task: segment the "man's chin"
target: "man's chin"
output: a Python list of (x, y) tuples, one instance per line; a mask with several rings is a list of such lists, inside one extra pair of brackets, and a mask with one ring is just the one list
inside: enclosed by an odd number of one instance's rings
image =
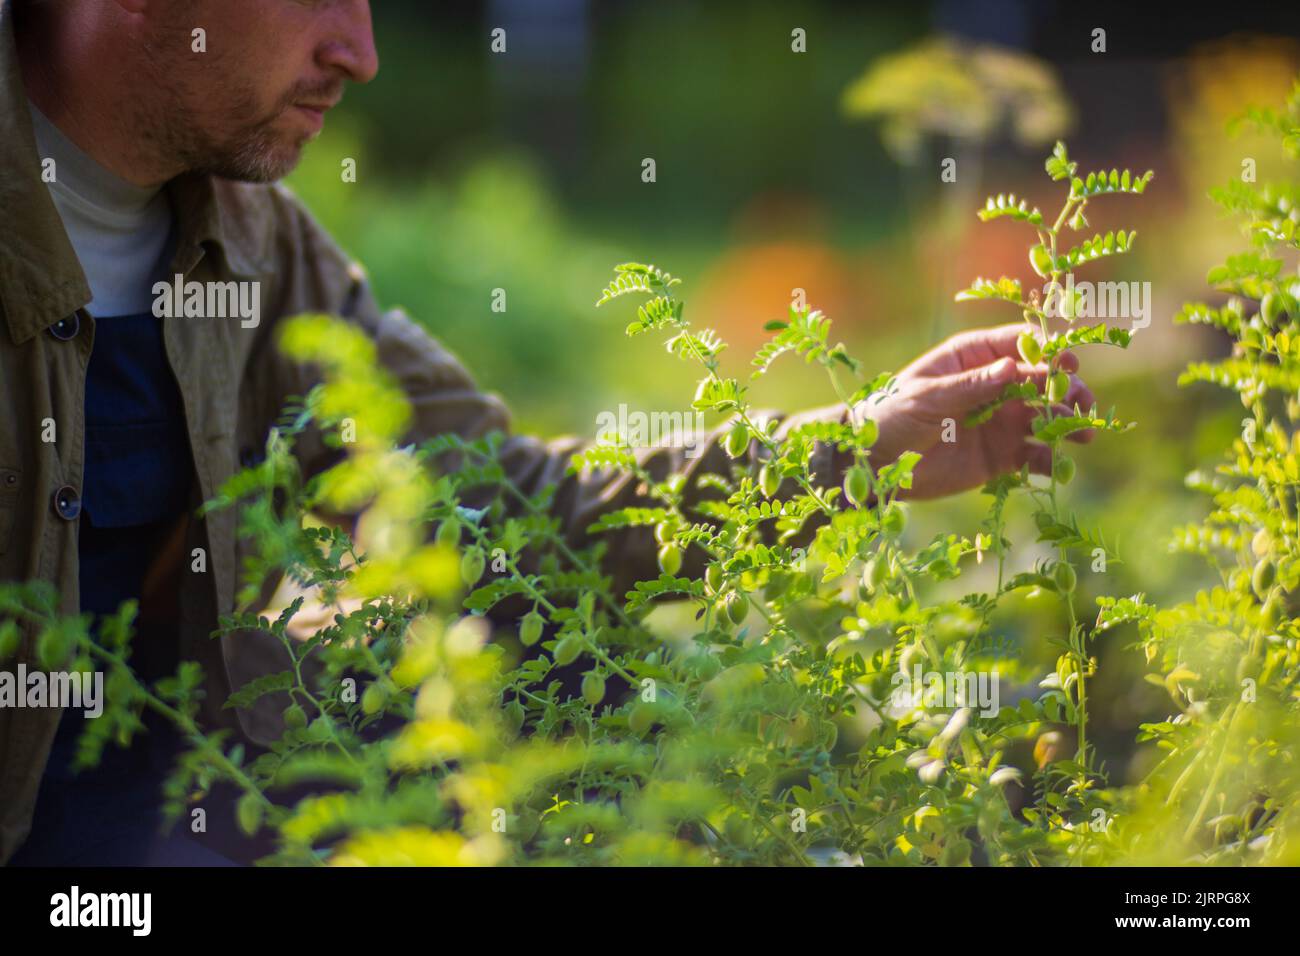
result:
[(303, 148), (311, 137), (304, 137), (296, 144), (280, 143), (275, 145), (263, 143), (249, 145), (213, 164), (206, 171), (210, 174), (231, 180), (254, 183), (268, 183), (278, 181), (291, 173), (301, 160)]

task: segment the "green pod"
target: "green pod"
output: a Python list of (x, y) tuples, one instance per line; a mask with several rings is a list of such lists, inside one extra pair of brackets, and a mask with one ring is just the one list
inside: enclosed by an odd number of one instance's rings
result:
[(299, 730), (307, 726), (307, 718), (306, 713), (302, 707), (295, 703), (290, 706), (283, 712), (283, 716), (285, 724), (288, 728)]
[(1029, 261), (1036, 274), (1043, 278), (1047, 278), (1051, 271), (1052, 262), (1049, 250), (1041, 244), (1036, 244), (1029, 250)]
[(748, 427), (742, 422), (738, 421), (732, 426), (725, 439), (724, 449), (731, 458), (739, 458), (746, 454), (750, 441), (750, 433)]
[(582, 652), (583, 644), (581, 636), (572, 633), (560, 639), (553, 651), (553, 656), (557, 665), (566, 666), (574, 662)]
[(605, 695), (606, 685), (605, 679), (597, 672), (593, 671), (584, 676), (582, 683), (582, 696), (589, 705), (595, 707), (602, 701)]
[(734, 591), (727, 596), (725, 606), (727, 616), (733, 625), (738, 626), (745, 620), (748, 610), (747, 603), (743, 595)]
[(517, 735), (522, 728), (526, 714), (524, 708), (518, 699), (514, 699), (504, 709), (503, 713), (506, 724), (511, 733)]
[(1282, 310), (1280, 297), (1276, 291), (1269, 291), (1263, 296), (1260, 306), (1260, 316), (1265, 325), (1271, 328), (1276, 328), (1282, 316)]
[(240, 828), (248, 837), (256, 834), (261, 827), (263, 819), (264, 807), (263, 799), (256, 793), (245, 793), (239, 800), (237, 804), (237, 817)]
[(870, 494), (870, 479), (865, 469), (859, 466), (854, 466), (847, 470), (844, 481), (844, 489), (847, 500), (857, 508), (869, 500)]
[(1267, 558), (1262, 558), (1255, 566), (1252, 576), (1252, 587), (1255, 593), (1261, 600), (1265, 599), (1276, 580), (1276, 567), (1272, 561)]
[(1042, 356), (1042, 348), (1038, 337), (1030, 331), (1026, 331), (1019, 336), (1017, 343), (1019, 353), (1025, 362), (1031, 365), (1038, 364)]
[(902, 534), (906, 527), (906, 513), (902, 506), (896, 502), (890, 504), (885, 510), (881, 517), (881, 527), (883, 532), (890, 537), (896, 537)]
[(710, 591), (715, 594), (721, 591), (724, 580), (724, 574), (720, 565), (721, 564), (713, 563), (707, 567), (705, 574), (706, 583)]
[(480, 548), (475, 547), (467, 550), (462, 557), (460, 568), (462, 578), (466, 585), (472, 586), (476, 584), (482, 576), (486, 565), (485, 556)]
[(519, 636), (521, 643), (525, 646), (531, 646), (537, 643), (543, 633), (544, 619), (535, 610), (527, 614), (521, 619), (519, 627)]
[(1064, 402), (1068, 393), (1070, 385), (1070, 378), (1065, 372), (1057, 371), (1051, 375), (1048, 381), (1047, 394), (1048, 399), (1054, 404)]

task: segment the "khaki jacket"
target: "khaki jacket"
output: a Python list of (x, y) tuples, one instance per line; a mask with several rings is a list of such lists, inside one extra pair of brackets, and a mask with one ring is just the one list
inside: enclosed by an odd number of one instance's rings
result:
[[(185, 175), (167, 185), (179, 239), (168, 275), (182, 274), (187, 281), (259, 281), (262, 319), (256, 328), (244, 328), (238, 319), (162, 318), (167, 357), (182, 394), (193, 463), (193, 505), (213, 497), (224, 481), (258, 454), (287, 397), (305, 395), (314, 383), (310, 371), (283, 358), (273, 344), (279, 320), (303, 312), (329, 312), (354, 322), (375, 340), (382, 361), (401, 383), (414, 405), (413, 441), (452, 431), (468, 438), (508, 429), (508, 413), (499, 398), (480, 391), (462, 365), (427, 333), (399, 313), (380, 311), (361, 268), (349, 259), (285, 188)], [(85, 375), (95, 338), (95, 317), (85, 310), (91, 291), (43, 181), (15, 50), (10, 0), (0, 0), (0, 409), (0, 581), (45, 580), (56, 585), (66, 614), (78, 613), (78, 520), (58, 505), (79, 496), (83, 465)], [(287, 667), (280, 644), (266, 632), (244, 631), (211, 640), (218, 616), (234, 610), (240, 554), (234, 511), (222, 510), (200, 519), (191, 515), (178, 532), (179, 556), (202, 546), (208, 554), (206, 573), (193, 573), (187, 560), (172, 568), (168, 587), (185, 657), (201, 662), (206, 673), (207, 726), (230, 726), (256, 744), (278, 737), (284, 700), (269, 697), (233, 718), (220, 707), (231, 691), (259, 675)], [(636, 502), (636, 487), (620, 475), (600, 474), (580, 479), (564, 475), (575, 442), (511, 437), (504, 448), (510, 477), (528, 491), (558, 483), (554, 507), (576, 544), (599, 511)], [(55, 709), (0, 709), (0, 862), (6, 861), (27, 836), (39, 785), (61, 712)], [(607, 564), (619, 586), (657, 574), (650, 531), (639, 529), (611, 539)], [(671, 468), (725, 470), (728, 462), (716, 442), (688, 463), (677, 450), (647, 454), (646, 465), (659, 475)], [(333, 456), (316, 433), (308, 433), (296, 449), (306, 474), (328, 466)], [(16, 659), (0, 663), (0, 667), (36, 669), (33, 632), (27, 630)], [(41, 441), (42, 422), (56, 423), (56, 442)]]

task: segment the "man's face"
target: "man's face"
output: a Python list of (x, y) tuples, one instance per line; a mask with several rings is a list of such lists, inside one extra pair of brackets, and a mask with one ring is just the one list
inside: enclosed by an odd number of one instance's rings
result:
[[(368, 82), (378, 70), (368, 0), (163, 0), (152, 9), (146, 50), (153, 72), (151, 85), (159, 94), (138, 106), (142, 113), (137, 126), (162, 154), (177, 157), (187, 171), (199, 171), (238, 180), (264, 182), (280, 179), (298, 163), (303, 146), (321, 131), (325, 112), (340, 100), (346, 81)], [(193, 32), (203, 30), (202, 44)]]

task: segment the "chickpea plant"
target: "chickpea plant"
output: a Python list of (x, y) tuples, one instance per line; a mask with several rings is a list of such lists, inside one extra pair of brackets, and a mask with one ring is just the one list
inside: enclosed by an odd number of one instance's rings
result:
[[(1097, 836), (1083, 824), (1099, 798), (1083, 761), (1048, 761), (1032, 784), (1007, 758), (1010, 747), (1081, 715), (1084, 633), (1067, 606), (1070, 650), (1042, 687), (992, 621), (996, 604), (1013, 590), (1037, 587), (1071, 596), (1061, 563), (999, 580), (994, 593), (944, 599), (937, 592), (988, 553), (1009, 557), (1001, 519), (1012, 490), (1022, 490), (1053, 520), (1039, 526), (1064, 551), (1099, 540), (1054, 505), (1062, 474), (1042, 489), (1022, 474), (993, 483), (991, 519), (974, 537), (946, 532), (913, 547), (903, 500), (920, 454), (874, 463), (872, 407), (891, 387), (892, 375), (865, 378), (818, 311), (793, 308), (749, 366), (748, 380), (769, 374), (784, 356), (800, 356), (826, 370), (829, 394), (847, 410), (841, 420), (782, 423), (753, 409), (748, 382), (725, 372), (722, 339), (687, 322), (676, 279), (653, 265), (621, 265), (600, 302), (641, 297), (629, 334), (664, 334), (669, 352), (701, 369), (694, 407), (726, 418), (718, 438), (731, 465), (706, 474), (653, 476), (633, 451), (610, 443), (574, 456), (573, 469), (621, 469), (640, 480), (644, 502), (604, 514), (590, 530), (597, 543), (575, 549), (549, 512), (552, 489), (530, 494), (511, 483), (499, 460), (501, 437), (441, 436), (418, 447), (400, 446), (410, 409), (362, 334), (341, 321), (312, 315), (287, 322), (280, 343), (289, 355), (322, 369), (323, 383), (285, 414), (261, 464), (232, 478), (209, 508), (237, 508), (248, 547), (240, 611), (222, 621), (218, 634), (265, 630), (280, 640), (285, 668), (238, 688), (227, 708), (276, 707), (284, 727), (278, 740), (255, 754), (199, 721), (203, 682), (196, 665), (150, 688), (129, 673), (129, 607), (105, 650), (81, 627), (69, 631), (44, 603), (27, 606), (51, 661), (63, 651), (114, 655), (114, 678), (129, 691), (110, 697), (108, 727), (127, 743), (148, 706), (176, 721), (192, 744), (166, 788), (174, 819), (210, 799), (218, 782), (237, 788), (240, 825), (275, 839), (269, 862), (296, 865), (430, 863), (1010, 864), (1063, 862), (1093, 851)], [(653, 527), (661, 574), (612, 594), (601, 536)], [(981, 708), (964, 694), (900, 693), (899, 680), (922, 668), (940, 674), (991, 674), (1016, 696), (1015, 706)], [(304, 480), (292, 447), (307, 427), (331, 436), (346, 417), (359, 440), (339, 442), (341, 462)], [(693, 634), (662, 634), (650, 612), (667, 601), (693, 609)], [(1078, 427), (1118, 428), (1095, 414), (1055, 416), (1045, 401), (1047, 441)], [(252, 613), (266, 585), (285, 577), (302, 593), (271, 615)], [(1106, 335), (1079, 330), (1044, 339), (1044, 355)], [(360, 514), (353, 533), (320, 522), (316, 514)]]
[[(1204, 556), (1218, 572), (1219, 584), (1199, 591), (1190, 602), (1144, 617), (1140, 645), (1153, 672), (1146, 678), (1168, 695), (1172, 713), (1167, 719), (1142, 725), (1141, 738), (1158, 746), (1162, 756), (1143, 788), (1134, 793), (1129, 818), (1115, 829), (1116, 853), (1143, 863), (1296, 864), (1300, 820), (1300, 698), (1296, 690), (1300, 674), (1296, 589), (1300, 581), (1300, 544), (1296, 524), (1300, 469), (1300, 281), (1293, 264), (1300, 248), (1300, 183), (1293, 180), (1262, 184), (1233, 181), (1210, 196), (1239, 222), (1251, 246), (1208, 271), (1207, 281), (1219, 295), (1219, 304), (1188, 302), (1174, 318), (1177, 323), (1214, 327), (1229, 338), (1232, 353), (1224, 360), (1191, 362), (1179, 384), (1212, 383), (1236, 393), (1246, 413), (1240, 432), (1214, 470), (1189, 474), (1188, 486), (1209, 496), (1213, 508), (1203, 521), (1176, 530), (1171, 548)], [(1242, 120), (1276, 136), (1292, 159), (1300, 159), (1300, 88), (1298, 84), (1282, 110), (1250, 110)]]
[[(1147, 607), (1140, 594), (1126, 599), (1101, 598), (1101, 612), (1093, 624), (1079, 618), (1076, 591), (1079, 565), (1098, 571), (1117, 558), (1100, 535), (1087, 532), (1062, 507), (1060, 492), (1075, 476), (1075, 464), (1065, 451), (1064, 440), (1082, 430), (1124, 431), (1133, 426), (1118, 421), (1112, 412), (1100, 417), (1096, 408), (1064, 407), (1071, 381), (1058, 362), (1063, 351), (1091, 345), (1127, 348), (1133, 335), (1130, 330), (1103, 322), (1089, 325), (1078, 321), (1082, 296), (1074, 283), (1074, 269), (1131, 250), (1137, 233), (1123, 229), (1094, 235), (1075, 245), (1067, 245), (1069, 234), (1088, 230), (1087, 208), (1093, 199), (1110, 194), (1142, 194), (1153, 177), (1151, 170), (1137, 177), (1129, 169), (1080, 173), (1063, 142), (1058, 141), (1044, 168), (1051, 179), (1066, 185), (1064, 202), (1053, 220), (1012, 193), (989, 198), (979, 214), (982, 221), (1009, 219), (1032, 228), (1037, 241), (1028, 248), (1028, 260), (1035, 274), (1044, 281), (1043, 290), (1031, 289), (1027, 296), (1018, 280), (1006, 277), (994, 281), (981, 278), (956, 296), (957, 301), (1000, 300), (1019, 308), (1027, 325), (1017, 344), (1026, 363), (1047, 362), (1047, 386), (1041, 393), (1033, 381), (1008, 385), (1003, 400), (1022, 400), (1039, 412), (1032, 427), (1035, 438), (1051, 448), (1052, 469), (1047, 486), (1034, 485), (1023, 474), (995, 481), (995, 495), (1017, 489), (1031, 500), (1041, 540), (1056, 545), (1057, 559), (1009, 582), (1010, 589), (1029, 584), (1057, 592), (1066, 618), (1066, 632), (1057, 639), (1062, 651), (1050, 685), (1062, 692), (1065, 714), (1076, 730), (1077, 747), (1074, 760), (1059, 762), (1052, 771), (1070, 779), (1067, 792), (1084, 792), (1101, 780), (1087, 736), (1087, 687), (1096, 667), (1088, 642), (1109, 629), (1145, 614)], [(1004, 551), (1000, 543), (994, 548), (998, 555), (1000, 592)], [(1105, 827), (1105, 808), (1096, 819)], [(989, 415), (987, 409), (975, 416), (976, 421)], [(1052, 328), (1061, 319), (1065, 329)]]
[[(260, 464), (233, 477), (208, 508), (236, 508), (247, 550), (238, 612), (222, 620), (217, 636), (259, 629), (279, 640), (284, 666), (237, 689), (226, 710), (272, 707), (281, 717), (279, 739), (253, 752), (203, 721), (203, 677), (195, 664), (150, 687), (130, 672), (130, 606), (96, 638), (84, 618), (61, 619), (49, 588), (0, 586), (0, 651), (13, 652), (21, 619), (46, 667), (76, 656), (109, 667), (108, 709), (82, 748), (89, 764), (106, 743), (129, 743), (148, 707), (175, 721), (191, 744), (166, 786), (173, 819), (212, 799), (218, 783), (236, 788), (239, 825), (275, 843), (267, 862), (292, 865), (505, 864), (1055, 865), (1153, 858), (1174, 823), (1155, 824), (1161, 800), (1178, 809), (1179, 857), (1280, 859), (1284, 840), (1259, 850), (1258, 837), (1295, 826), (1294, 746), (1296, 635), (1285, 595), (1300, 577), (1295, 513), (1299, 289), (1266, 252), (1294, 240), (1295, 187), (1224, 194), (1256, 224), (1257, 249), (1213, 278), (1236, 296), (1223, 308), (1189, 307), (1184, 318), (1214, 324), (1238, 338), (1234, 358), (1187, 374), (1238, 386), (1257, 428), (1206, 486), (1217, 498), (1212, 519), (1179, 540), (1225, 558), (1223, 584), (1187, 606), (1159, 612), (1139, 595), (1098, 598), (1095, 616), (1081, 608), (1082, 575), (1118, 558), (1101, 534), (1066, 509), (1074, 466), (1063, 444), (1076, 431), (1124, 432), (1129, 426), (1093, 408), (1064, 407), (1070, 386), (1059, 359), (1068, 348), (1129, 345), (1129, 329), (1081, 322), (1073, 270), (1132, 248), (1132, 231), (1071, 240), (1097, 197), (1142, 193), (1152, 176), (1118, 171), (1082, 175), (1059, 143), (1045, 166), (1066, 193), (1055, 219), (1009, 195), (990, 198), (981, 219), (1010, 219), (1030, 229), (1029, 257), (1043, 294), (1009, 278), (975, 281), (958, 299), (1008, 301), (1024, 314), (1023, 359), (1049, 366), (1045, 390), (1023, 381), (964, 423), (966, 440), (1006, 401), (1035, 409), (1034, 436), (1053, 450), (1051, 476), (1006, 475), (988, 483), (989, 513), (977, 529), (916, 540), (905, 499), (920, 453), (876, 461), (873, 410), (892, 388), (893, 375), (866, 376), (818, 310), (792, 308), (743, 372), (728, 366), (721, 337), (690, 322), (678, 279), (652, 264), (621, 264), (597, 304), (611, 309), (635, 302), (627, 333), (663, 336), (669, 354), (699, 369), (694, 409), (720, 417), (710, 470), (652, 470), (635, 450), (611, 441), (573, 456), (571, 471), (618, 470), (636, 479), (639, 501), (601, 515), (580, 547), (553, 516), (554, 488), (529, 492), (508, 479), (501, 435), (402, 444), (411, 408), (362, 333), (340, 320), (308, 315), (285, 323), (280, 347), (321, 370), (322, 383), (285, 413)], [(1141, 730), (1169, 756), (1143, 788), (1109, 788), (1087, 728), (1093, 640), (1131, 623), (1180, 715)], [(825, 371), (828, 397), (846, 410), (838, 421), (764, 416), (750, 401), (751, 384), (795, 356)], [(1058, 661), (1046, 675), (1029, 663), (1002, 624), (1012, 597), (1038, 590), (1058, 597)], [(659, 573), (615, 594), (608, 537), (652, 532)], [(304, 478), (293, 448), (306, 429), (318, 429), (338, 448), (339, 462), (321, 474)], [(1008, 537), (1008, 515), (1023, 501), (1052, 557), (1033, 563)], [(1211, 675), (1206, 656), (1241, 664), (1268, 709), (1237, 704), (1238, 684)], [(284, 578), (298, 591), (284, 606), (258, 613), (267, 584)], [(1073, 731), (1074, 753), (1043, 744), (1057, 730)], [(663, 604), (687, 611), (685, 631), (655, 613)], [(1001, 702), (976, 700), (977, 677), (996, 683)], [(358, 515), (351, 531), (325, 523), (319, 515)], [(1294, 102), (1286, 117), (1268, 117), (1296, 140)], [(1285, 426), (1265, 399), (1285, 392)], [(1241, 296), (1266, 300), (1249, 320)], [(336, 438), (346, 418), (357, 441)]]

